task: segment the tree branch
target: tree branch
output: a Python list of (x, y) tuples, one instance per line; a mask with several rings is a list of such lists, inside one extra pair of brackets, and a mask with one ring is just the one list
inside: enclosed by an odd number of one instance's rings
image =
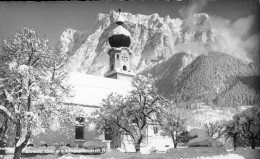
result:
[(130, 135), (134, 140), (134, 137), (132, 133), (124, 127), (119, 124), (118, 122), (114, 121), (112, 121), (126, 132), (130, 134)]
[(15, 117), (14, 116), (11, 111), (10, 111), (4, 106), (0, 105), (0, 110), (4, 112), (12, 121), (12, 122), (16, 123)]
[(29, 91), (31, 91), (30, 87), (32, 83), (30, 78), (28, 82), (28, 86), (29, 90), (28, 88), (29, 92), (29, 93), (27, 101), (27, 107), (28, 105), (27, 110), (28, 111), (30, 111), (31, 107), (31, 92)]
[(34, 65), (34, 64), (41, 58), (37, 57), (39, 58), (36, 58), (32, 64), (33, 67)]
[(152, 110), (148, 112), (145, 116), (146, 117), (148, 117), (153, 111), (154, 113), (154, 109), (152, 109)]
[(249, 134), (247, 132), (243, 126), (242, 127), (242, 131), (241, 135), (245, 137), (246, 138), (250, 138)]
[(30, 65), (34, 52), (31, 42), (29, 46), (29, 44), (27, 41), (28, 48), (31, 47), (31, 54), (29, 51), (28, 55), (29, 54), (28, 64), (26, 65), (32, 66)]
[(145, 109), (146, 101), (146, 96), (144, 96), (143, 108), (144, 107)]
[(141, 125), (141, 130), (145, 127), (146, 123), (146, 118), (144, 118), (143, 123), (142, 127)]
[(51, 81), (52, 80), (53, 82), (55, 74), (56, 70), (55, 63), (54, 65), (52, 75)]
[(249, 132), (251, 136), (254, 136), (254, 134), (250, 129), (252, 122), (250, 121), (246, 124), (247, 128), (248, 133)]
[(260, 131), (259, 130), (255, 137), (257, 140), (260, 134)]

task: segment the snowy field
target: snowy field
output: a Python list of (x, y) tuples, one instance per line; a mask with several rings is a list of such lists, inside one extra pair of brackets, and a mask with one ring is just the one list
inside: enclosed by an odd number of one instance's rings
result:
[[(27, 157), (21, 159), (138, 159), (145, 159), (149, 158), (160, 159), (257, 159), (260, 155), (260, 150), (253, 150), (249, 148), (245, 149), (243, 148), (239, 148), (235, 151), (229, 151), (225, 153), (219, 154), (208, 153), (202, 152), (204, 153), (198, 153), (194, 154), (194, 152), (190, 151), (182, 151), (175, 153), (177, 152), (163, 153), (158, 154), (156, 153), (152, 153), (147, 155), (131, 153), (124, 153), (114, 150), (111, 151), (101, 155), (87, 155), (89, 156), (83, 155), (79, 155), (67, 154), (62, 156), (48, 155), (43, 156)], [(12, 159), (12, 158), (11, 154), (7, 156), (0, 156), (4, 159)]]

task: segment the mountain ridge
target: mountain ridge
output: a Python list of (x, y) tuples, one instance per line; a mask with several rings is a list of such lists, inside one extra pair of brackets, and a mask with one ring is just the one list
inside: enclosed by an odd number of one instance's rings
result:
[[(171, 98), (175, 98), (180, 101), (199, 101), (203, 102), (212, 103), (216, 105), (228, 106), (247, 105), (259, 103), (260, 92), (260, 88), (257, 82), (260, 78), (259, 67), (253, 63), (246, 63), (235, 57), (219, 52), (212, 52), (208, 54), (202, 54), (197, 57), (180, 71), (177, 73), (168, 73), (162, 72), (162, 78), (155, 80), (155, 84), (161, 93), (165, 96)], [(151, 70), (146, 70), (146, 73), (156, 74), (153, 71), (154, 68), (151, 68)], [(158, 67), (160, 66), (153, 66)]]
[[(132, 70), (139, 72), (159, 62), (167, 59), (180, 51), (176, 50), (177, 46), (184, 43), (194, 42), (195, 41), (201, 43), (201, 45), (209, 46), (214, 41), (215, 37), (211, 27), (208, 14), (203, 13), (195, 14), (192, 19), (186, 20), (182, 20), (178, 18), (172, 19), (169, 16), (161, 17), (156, 13), (149, 15), (134, 14), (121, 12), (121, 16), (125, 19), (124, 27), (131, 33), (131, 43), (130, 48), (133, 54), (132, 61)], [(108, 14), (98, 14), (97, 20), (93, 28), (86, 32), (82, 32), (71, 29), (68, 29), (62, 33), (59, 45), (60, 50), (67, 54), (71, 57), (70, 67), (75, 71), (98, 75), (103, 75), (108, 69), (108, 64), (109, 60), (107, 52), (110, 47), (107, 40), (109, 32), (117, 26), (114, 22), (118, 15), (116, 11), (112, 11)], [(181, 45), (178, 49), (182, 49)]]

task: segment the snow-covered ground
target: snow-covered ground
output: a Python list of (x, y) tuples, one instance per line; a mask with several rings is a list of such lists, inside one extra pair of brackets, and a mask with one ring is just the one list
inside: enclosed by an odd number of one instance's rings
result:
[[(184, 158), (187, 159), (245, 159), (244, 157), (236, 154), (228, 154), (226, 155), (221, 155), (206, 157), (189, 158)], [(79, 156), (73, 155), (75, 156), (64, 156), (57, 158), (60, 159), (103, 159), (103, 157), (93, 156)], [(56, 157), (52, 155), (47, 155), (45, 156), (41, 156), (26, 158), (29, 159), (56, 159)], [(7, 156), (2, 159), (12, 159), (12, 156)], [(117, 158), (111, 157), (108, 158), (111, 159), (115, 159)], [(169, 156), (165, 158), (170, 158), (170, 156)], [(148, 157), (143, 157), (146, 158)]]
[[(260, 156), (260, 151), (259, 149), (255, 150), (253, 150), (249, 148), (243, 149), (245, 148), (239, 148), (235, 151), (231, 151), (221, 154), (214, 155), (212, 154), (207, 153), (205, 154), (201, 154), (204, 156), (197, 156), (197, 154), (192, 154), (187, 151), (184, 151), (187, 153), (176, 153), (176, 150), (173, 155), (173, 153), (169, 153), (159, 154), (154, 153), (146, 155), (131, 153), (124, 153), (114, 150), (111, 151), (101, 155), (87, 155), (89, 156), (83, 155), (79, 155), (67, 154), (63, 156), (58, 157), (56, 153), (56, 155), (49, 154), (51, 155), (47, 155), (32, 157), (26, 157), (21, 159), (118, 159), (137, 158), (141, 159), (144, 158), (155, 158), (176, 159), (180, 159), (178, 158), (187, 159), (258, 159), (256, 158)], [(12, 155), (7, 155), (5, 156), (0, 156), (4, 159), (12, 159)], [(192, 156), (196, 156), (197, 157), (192, 157)]]
[[(187, 159), (245, 159), (244, 157), (236, 154), (229, 154), (225, 155), (221, 155), (208, 157), (204, 157), (190, 158), (184, 158)], [(74, 156), (63, 156), (58, 159), (97, 159), (96, 157), (86, 156), (72, 157)], [(165, 158), (169, 158), (172, 156), (168, 156)], [(145, 157), (143, 158), (148, 158), (146, 157)], [(112, 156), (111, 159), (113, 158)]]

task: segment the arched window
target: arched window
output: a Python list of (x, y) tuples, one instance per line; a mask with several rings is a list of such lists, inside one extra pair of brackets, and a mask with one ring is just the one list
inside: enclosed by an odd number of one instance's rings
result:
[(116, 55), (117, 60), (119, 60), (119, 54)]
[(123, 69), (125, 71), (127, 71), (127, 68), (124, 64)]
[(84, 123), (85, 119), (82, 117), (77, 117), (76, 120), (78, 122), (75, 127), (75, 139), (78, 140), (83, 140), (84, 138)]

